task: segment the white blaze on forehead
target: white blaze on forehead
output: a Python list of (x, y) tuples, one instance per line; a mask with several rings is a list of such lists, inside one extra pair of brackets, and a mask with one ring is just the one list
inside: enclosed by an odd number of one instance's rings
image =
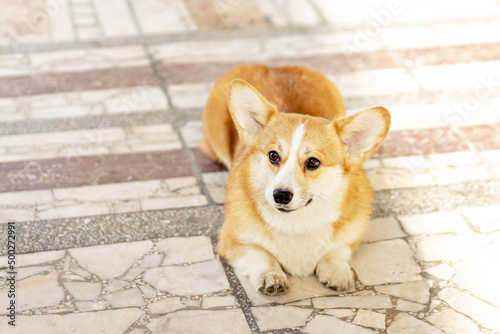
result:
[(303, 123), (300, 123), (293, 133), (292, 138), (289, 155), (287, 161), (278, 173), (275, 178), (274, 183), (275, 188), (280, 187), (291, 188), (293, 181), (293, 174), (294, 166), (297, 160), (298, 152), (300, 148), (303, 136), (305, 132), (305, 127)]

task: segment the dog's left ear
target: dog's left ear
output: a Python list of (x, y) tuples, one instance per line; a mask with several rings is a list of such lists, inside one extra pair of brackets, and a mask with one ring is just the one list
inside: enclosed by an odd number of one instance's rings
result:
[(391, 118), (390, 114), (387, 109), (380, 107), (375, 107), (357, 113), (351, 116), (335, 121), (336, 127), (341, 140), (345, 147), (350, 160), (355, 163), (361, 163), (369, 159), (373, 153), (382, 143), (388, 134)]
[(228, 107), (231, 115), (241, 139), (247, 146), (255, 142), (261, 130), (269, 121), (276, 110), (275, 106), (269, 103), (266, 98), (261, 95), (253, 86), (242, 80), (238, 79), (233, 79), (230, 84), (228, 91)]

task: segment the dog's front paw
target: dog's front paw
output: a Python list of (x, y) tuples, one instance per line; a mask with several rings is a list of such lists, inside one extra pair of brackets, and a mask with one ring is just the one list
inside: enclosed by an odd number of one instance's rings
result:
[(321, 283), (325, 284), (325, 286), (339, 292), (348, 290), (350, 287), (354, 286), (354, 276), (349, 264), (345, 261), (339, 259), (339, 260), (320, 261), (316, 269), (316, 274), (318, 278)]
[(266, 273), (260, 277), (258, 284), (258, 291), (271, 296), (283, 294), (287, 292), (289, 288), (288, 281), (284, 273)]

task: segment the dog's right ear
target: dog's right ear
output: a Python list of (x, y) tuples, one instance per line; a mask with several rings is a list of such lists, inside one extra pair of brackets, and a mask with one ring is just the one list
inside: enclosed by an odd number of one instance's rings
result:
[(231, 81), (228, 90), (228, 107), (233, 120), (235, 124), (240, 137), (246, 145), (252, 144), (257, 138), (261, 130), (265, 126), (276, 111), (276, 108), (252, 86), (246, 82), (240, 79), (235, 79)]

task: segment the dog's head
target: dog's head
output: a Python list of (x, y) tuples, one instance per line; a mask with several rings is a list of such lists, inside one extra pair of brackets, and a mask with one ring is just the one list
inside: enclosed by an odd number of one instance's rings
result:
[(352, 116), (332, 121), (323, 118), (278, 112), (277, 108), (266, 100), (257, 90), (243, 80), (236, 79), (231, 82), (228, 93), (228, 107), (240, 137), (249, 150), (249, 194), (256, 202), (265, 221), (282, 232), (295, 233), (302, 233), (323, 224), (328, 224), (338, 218), (350, 174), (359, 173), (361, 166), (381, 144), (388, 133), (390, 122), (390, 113), (384, 108), (378, 107), (362, 111)]

